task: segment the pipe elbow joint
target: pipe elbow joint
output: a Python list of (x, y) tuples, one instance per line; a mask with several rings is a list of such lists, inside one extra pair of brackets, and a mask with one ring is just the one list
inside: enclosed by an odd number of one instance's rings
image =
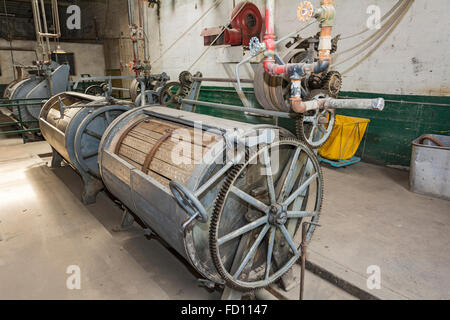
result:
[(334, 5), (334, 1), (326, 0), (327, 1), (322, 1), (322, 2), (321, 6), (317, 9), (316, 9), (314, 13), (314, 17), (320, 22), (320, 26), (323, 27), (332, 27), (335, 25), (336, 17), (336, 9)]
[(317, 74), (321, 73), (325, 71), (329, 68), (330, 64), (330, 61), (326, 59), (326, 60), (321, 61), (314, 63), (313, 72), (313, 73)]
[(291, 108), (293, 112), (303, 114), (307, 111), (307, 107), (303, 101), (300, 97), (291, 97), (290, 100)]

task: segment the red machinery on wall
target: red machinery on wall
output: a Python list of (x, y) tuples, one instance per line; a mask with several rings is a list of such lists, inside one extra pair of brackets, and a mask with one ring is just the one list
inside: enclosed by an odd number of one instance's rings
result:
[(221, 27), (205, 28), (201, 34), (204, 38), (204, 42), (205, 46), (214, 45), (248, 46), (251, 38), (256, 37), (260, 38), (263, 25), (263, 18), (257, 6), (252, 3), (245, 1), (236, 6), (233, 11), (231, 16), (232, 20), (230, 25), (225, 27)]

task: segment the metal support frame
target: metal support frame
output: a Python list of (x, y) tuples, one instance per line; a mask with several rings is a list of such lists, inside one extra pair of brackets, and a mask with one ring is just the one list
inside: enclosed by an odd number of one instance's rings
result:
[(91, 176), (87, 176), (83, 174), (82, 176), (84, 184), (82, 196), (82, 200), (84, 204), (89, 205), (94, 204), (96, 201), (97, 196), (104, 188), (103, 182), (100, 180)]
[(129, 211), (127, 208), (123, 207), (123, 212), (121, 222), (121, 224), (112, 229), (115, 232), (119, 232), (127, 230), (132, 227), (133, 223), (134, 225), (135, 220), (133, 216)]
[(311, 226), (320, 227), (320, 225), (316, 223), (310, 222), (304, 222), (302, 225), (302, 233), (301, 254), (301, 265), (300, 286), (300, 293), (299, 300), (303, 300), (304, 298), (304, 284), (305, 278), (306, 264), (307, 248), (308, 244), (307, 237), (307, 227)]
[(123, 212), (121, 221), (120, 225), (115, 226), (112, 230), (114, 232), (121, 232), (129, 230), (133, 225), (135, 221), (134, 217), (129, 211), (126, 207), (122, 206)]
[[(141, 91), (144, 92), (146, 91), (145, 81), (144, 80), (144, 76), (103, 76), (99, 77), (82, 77), (78, 79), (75, 83), (73, 87), (73, 91), (77, 89), (80, 82), (91, 81), (107, 81), (108, 86), (108, 90), (105, 93), (105, 97), (109, 100), (111, 97), (112, 92), (114, 89), (112, 86), (112, 80), (113, 80), (136, 79), (139, 83), (141, 87)], [(141, 101), (140, 102), (141, 106), (145, 106), (147, 104), (146, 95), (142, 93), (141, 97)], [(122, 88), (114, 88), (117, 90), (122, 90)]]
[(51, 0), (51, 5), (53, 22), (55, 27), (55, 33), (49, 33), (47, 22), (44, 0), (31, 0), (35, 27), (36, 33), (36, 38), (38, 45), (42, 50), (44, 60), (46, 59), (50, 59), (51, 50), (50, 45), (50, 39), (58, 39), (61, 37), (61, 33), (57, 0)]
[(17, 108), (18, 112), (18, 119), (13, 119), (13, 121), (4, 122), (0, 123), (0, 128), (5, 127), (12, 126), (16, 126), (19, 128), (15, 130), (0, 131), (0, 135), (13, 135), (18, 134), (22, 137), (23, 143), (26, 143), (26, 133), (35, 133), (40, 132), (40, 128), (27, 128), (28, 124), (38, 123), (38, 120), (29, 120), (27, 121), (23, 120), (22, 115), (21, 107), (40, 105), (42, 106), (47, 101), (40, 99), (15, 99), (11, 100), (7, 99), (0, 99), (0, 109), (5, 108), (9, 109), (13, 108)]
[(52, 153), (51, 168), (54, 169), (60, 168), (62, 165), (63, 158), (52, 146)]

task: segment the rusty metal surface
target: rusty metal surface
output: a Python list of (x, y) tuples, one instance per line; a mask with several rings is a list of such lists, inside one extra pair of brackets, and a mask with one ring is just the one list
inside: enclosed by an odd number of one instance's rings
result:
[(142, 170), (143, 173), (148, 174), (149, 170), (150, 170), (150, 166), (157, 152), (164, 142), (165, 142), (171, 137), (175, 130), (171, 129), (167, 129), (165, 134), (159, 139), (148, 154), (143, 165)]

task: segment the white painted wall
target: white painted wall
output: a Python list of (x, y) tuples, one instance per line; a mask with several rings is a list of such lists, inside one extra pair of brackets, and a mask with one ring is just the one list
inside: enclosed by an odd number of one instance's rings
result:
[[(450, 62), (446, 57), (449, 51), (450, 23), (448, 16), (450, 9), (450, 0), (415, 0), (414, 4), (398, 26), (380, 47), (357, 67), (345, 75), (344, 90), (399, 94), (450, 95)], [(235, 0), (223, 0), (220, 6), (212, 11), (158, 61), (154, 61), (184, 32), (212, 5), (213, 0), (171, 0), (161, 1), (160, 18), (157, 17), (157, 8), (148, 8), (149, 24), (147, 32), (151, 49), (151, 60), (154, 66), (154, 71), (160, 72), (165, 71), (175, 80), (181, 71), (188, 69), (201, 54), (205, 48), (200, 34), (203, 28), (223, 25), (229, 21), (234, 4), (240, 2)], [(397, 2), (393, 0), (336, 0), (337, 14), (337, 24), (332, 34), (341, 34), (345, 37), (364, 29), (368, 18), (367, 7), (374, 4), (380, 6), (383, 15)], [(218, 63), (225, 60), (232, 61), (240, 59), (243, 53), (240, 48), (226, 49), (213, 47), (191, 71), (201, 71), (204, 76), (226, 76), (232, 69), (229, 64)], [(296, 18), (296, 9), (300, 0), (276, 0), (276, 29), (279, 37), (301, 27), (300, 23)], [(350, 48), (369, 36), (372, 31), (358, 37), (342, 41), (339, 50)], [(364, 54), (336, 68), (340, 71), (345, 71), (369, 51), (367, 49)], [(308, 36), (317, 32), (319, 27), (313, 26), (301, 35)], [(264, 12), (264, 0), (252, 0), (256, 5)], [(243, 71), (242, 77), (252, 77), (251, 67)], [(313, 0), (313, 5), (318, 5), (321, 1)]]
[[(100, 76), (105, 74), (105, 62), (102, 44), (72, 43), (65, 43), (61, 43), (61, 48), (68, 52), (73, 52), (75, 57), (75, 67), (77, 75), (73, 78), (77, 79), (81, 74), (90, 74), (93, 76)], [(11, 52), (0, 50), (0, 65), (2, 69), (2, 74), (0, 77), (0, 83), (6, 84), (14, 80), (11, 56)], [(36, 60), (36, 56), (34, 52), (22, 51), (13, 51), (13, 58), (16, 64), (31, 65), (33, 60)], [(11, 43), (13, 47), (34, 49), (36, 46), (36, 41), (22, 41), (16, 40)], [(0, 39), (0, 47), (9, 47), (9, 42), (3, 39)]]

